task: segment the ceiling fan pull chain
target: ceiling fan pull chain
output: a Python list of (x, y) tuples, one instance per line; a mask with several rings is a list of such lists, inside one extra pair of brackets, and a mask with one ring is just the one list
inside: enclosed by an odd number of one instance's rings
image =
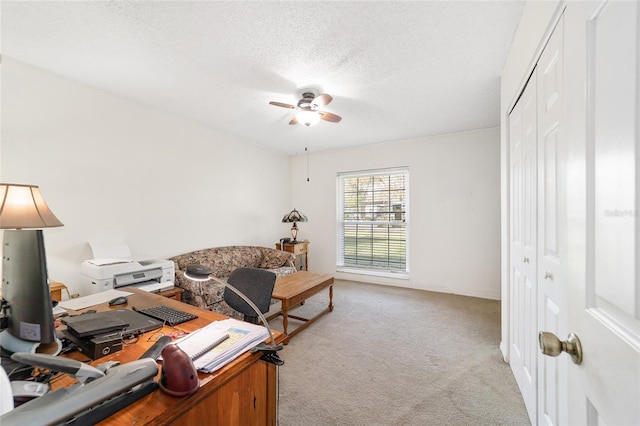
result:
[(309, 143), (307, 140), (307, 147), (306, 145), (305, 149), (307, 156), (307, 182), (309, 182), (310, 181), (309, 176), (309, 151), (308, 147)]

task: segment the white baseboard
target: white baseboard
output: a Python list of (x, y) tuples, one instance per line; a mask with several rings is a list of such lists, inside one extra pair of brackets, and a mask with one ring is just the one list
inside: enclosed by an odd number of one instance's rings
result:
[(393, 279), (382, 277), (369, 275), (355, 274), (351, 274), (343, 272), (336, 272), (335, 278), (345, 280), (397, 287), (451, 294), (494, 300), (501, 300), (500, 288), (496, 289), (496, 292), (487, 292), (483, 291), (452, 289), (445, 286), (437, 286), (433, 285), (419, 286), (414, 284), (410, 281), (398, 279)]

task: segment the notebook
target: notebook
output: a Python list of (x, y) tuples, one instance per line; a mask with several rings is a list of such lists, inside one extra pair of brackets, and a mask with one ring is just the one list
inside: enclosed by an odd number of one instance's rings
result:
[[(121, 331), (125, 334), (130, 335), (137, 335), (163, 327), (163, 323), (147, 316), (127, 309), (116, 309), (113, 310), (88, 314), (84, 314), (66, 318), (63, 320), (70, 332), (81, 338), (85, 338), (116, 331)], [(110, 329), (105, 331), (105, 327)]]

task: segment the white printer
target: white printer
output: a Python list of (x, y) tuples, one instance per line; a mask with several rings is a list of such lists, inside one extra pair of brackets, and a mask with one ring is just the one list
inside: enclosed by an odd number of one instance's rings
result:
[(136, 260), (121, 258), (93, 259), (83, 261), (81, 265), (81, 276), (84, 294), (93, 294), (103, 291), (133, 285), (145, 291), (156, 292), (168, 290), (174, 287), (174, 261), (160, 259)]

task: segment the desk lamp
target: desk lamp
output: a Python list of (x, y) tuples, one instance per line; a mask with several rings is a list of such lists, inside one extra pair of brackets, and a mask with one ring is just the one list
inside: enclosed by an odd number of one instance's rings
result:
[(283, 348), (282, 345), (276, 345), (273, 334), (268, 322), (259, 308), (245, 295), (231, 284), (218, 280), (214, 277), (211, 277), (212, 269), (206, 266), (198, 264), (188, 265), (184, 274), (185, 278), (198, 282), (204, 282), (213, 279), (220, 283), (237, 295), (251, 307), (256, 313), (264, 325), (268, 332), (270, 337), (270, 344), (261, 343), (252, 348), (251, 353), (263, 352), (263, 359), (280, 366), (284, 363), (276, 353)]
[(32, 349), (38, 352), (51, 353), (60, 351), (61, 345), (55, 334), (52, 303), (48, 281), (43, 233), (41, 229), (25, 229), (56, 227), (63, 225), (51, 211), (42, 197), (38, 186), (0, 183), (0, 229), (4, 229), (3, 243), (2, 284), (2, 307), (3, 315), (8, 318), (7, 328), (0, 335), (0, 346), (12, 352), (28, 352)]
[(282, 220), (283, 223), (293, 223), (291, 230), (292, 235), (293, 239), (293, 243), (296, 243), (297, 236), (298, 230), (296, 222), (307, 222), (308, 218), (303, 214), (298, 211), (294, 208), (291, 212), (285, 215)]

